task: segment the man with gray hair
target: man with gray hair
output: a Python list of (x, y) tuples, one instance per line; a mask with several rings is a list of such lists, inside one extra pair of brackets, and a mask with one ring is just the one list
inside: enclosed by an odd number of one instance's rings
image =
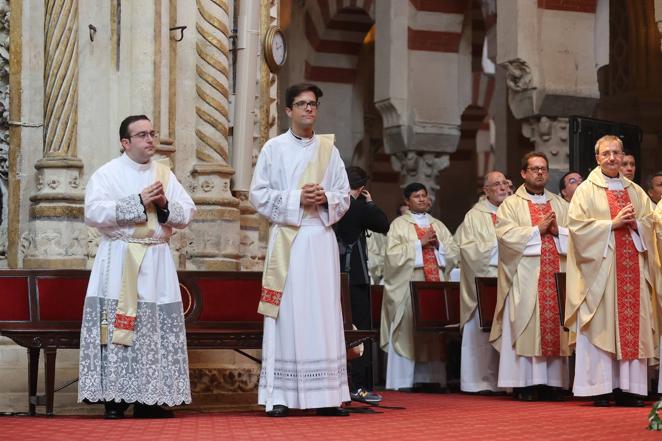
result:
[(655, 326), (650, 285), (653, 276), (649, 271), (648, 252), (654, 245), (645, 243), (653, 236), (647, 229), (647, 219), (654, 209), (646, 192), (622, 174), (623, 143), (617, 136), (607, 135), (598, 140), (595, 147), (596, 167), (578, 188), (570, 204), (568, 216), (569, 240), (568, 250), (565, 325), (576, 334), (576, 361), (573, 391), (575, 396), (593, 396), (595, 406), (609, 406), (612, 396), (617, 405), (640, 407), (648, 391), (647, 377), (648, 361), (656, 356), (653, 330)]
[(461, 359), (461, 390), (465, 392), (493, 392), (497, 390), (499, 355), (489, 342), (489, 334), (481, 331), (477, 310), (476, 277), (497, 277), (498, 256), (497, 241), (495, 228), (497, 208), (509, 194), (510, 183), (500, 171), (492, 171), (485, 176), (483, 190), (485, 197), (480, 199), (466, 215), (455, 236), (460, 249), (460, 289), (461, 293), (460, 316), (460, 325), (462, 330)]

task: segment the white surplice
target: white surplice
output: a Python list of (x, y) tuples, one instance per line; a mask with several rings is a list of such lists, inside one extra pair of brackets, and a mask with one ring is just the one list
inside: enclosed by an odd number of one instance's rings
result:
[(171, 172), (165, 192), (168, 203), (169, 215), (165, 224), (157, 223), (153, 237), (154, 244), (148, 246), (138, 276), (138, 303), (133, 346), (100, 343), (100, 324), (104, 311), (107, 317), (109, 335), (108, 342), (112, 341), (113, 325), (120, 292), (127, 245), (137, 225), (146, 222), (146, 213), (139, 197), (141, 190), (155, 182), (155, 163), (138, 164), (124, 154), (99, 168), (92, 176), (86, 186), (85, 201), (85, 221), (88, 226), (98, 229), (101, 239), (91, 273), (85, 302), (80, 343), (79, 400), (140, 402), (147, 404), (165, 404), (171, 406), (191, 402), (185, 327), (178, 278), (168, 242), (174, 228), (185, 228), (195, 214), (195, 204)]
[[(299, 226), (298, 233), (292, 245), (288, 272), (277, 319), (265, 317), (261, 373), (259, 383), (258, 402), (269, 411), (277, 404), (300, 409), (339, 406), (342, 402), (350, 400), (347, 380), (346, 353), (340, 295), (340, 275), (337, 242), (331, 226), (341, 218), (349, 207), (349, 184), (342, 159), (334, 146), (325, 175), (320, 185), (325, 189), (329, 207), (320, 207), (304, 217), (304, 211), (300, 204), (299, 180), (309, 162), (315, 158), (319, 145), (318, 138), (300, 139), (289, 131), (265, 143), (257, 162), (250, 191), (250, 200), (260, 214), (271, 222), (271, 239), (280, 225)], [(269, 241), (268, 256), (273, 250), (273, 241)]]

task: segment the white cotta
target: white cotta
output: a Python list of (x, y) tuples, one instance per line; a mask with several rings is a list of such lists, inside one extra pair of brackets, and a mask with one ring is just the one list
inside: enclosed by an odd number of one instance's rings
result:
[(148, 246), (138, 277), (138, 305), (133, 346), (126, 346), (114, 344), (100, 345), (100, 324), (104, 314), (107, 318), (110, 342), (112, 340), (113, 324), (121, 287), (124, 262), (128, 242), (140, 220), (145, 221), (146, 214), (138, 196), (141, 191), (155, 182), (154, 163), (138, 164), (124, 154), (99, 168), (91, 177), (86, 187), (85, 204), (85, 223), (99, 231), (101, 238), (91, 273), (85, 302), (80, 347), (79, 400), (140, 402), (147, 404), (177, 405), (191, 401), (184, 321), (180, 292), (176, 269), (168, 242), (174, 228), (186, 228), (195, 213), (195, 205), (174, 175), (170, 174), (165, 194), (168, 201), (169, 217), (164, 224), (157, 223), (153, 236), (155, 243)]
[(273, 251), (273, 239), (281, 225), (300, 227), (292, 245), (287, 277), (277, 318), (264, 317), (262, 367), (259, 384), (258, 403), (265, 406), (267, 412), (277, 405), (301, 409), (333, 407), (350, 400), (346, 368), (346, 354), (340, 293), (339, 254), (335, 235), (331, 226), (341, 218), (349, 207), (349, 186), (343, 162), (335, 146), (321, 184), (325, 191), (329, 206), (304, 212), (300, 204), (301, 191), (299, 181), (309, 162), (315, 158), (319, 145), (318, 138), (300, 139), (289, 131), (265, 143), (257, 162), (250, 191), (250, 200), (260, 214), (271, 222), (269, 254)]

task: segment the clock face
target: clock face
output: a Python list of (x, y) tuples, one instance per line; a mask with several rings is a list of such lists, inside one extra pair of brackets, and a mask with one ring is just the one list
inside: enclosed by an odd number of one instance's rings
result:
[(283, 34), (280, 32), (276, 32), (273, 37), (271, 48), (272, 55), (275, 62), (278, 66), (282, 66), (285, 62), (286, 58), (286, 46)]

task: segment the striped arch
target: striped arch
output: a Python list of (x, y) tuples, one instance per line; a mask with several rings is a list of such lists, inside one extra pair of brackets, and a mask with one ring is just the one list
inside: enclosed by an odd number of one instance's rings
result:
[(352, 84), (356, 78), (358, 56), (364, 40), (374, 24), (374, 0), (311, 0), (306, 2), (307, 6), (305, 13), (305, 36), (308, 43), (308, 51), (305, 63), (305, 79), (311, 81)]

